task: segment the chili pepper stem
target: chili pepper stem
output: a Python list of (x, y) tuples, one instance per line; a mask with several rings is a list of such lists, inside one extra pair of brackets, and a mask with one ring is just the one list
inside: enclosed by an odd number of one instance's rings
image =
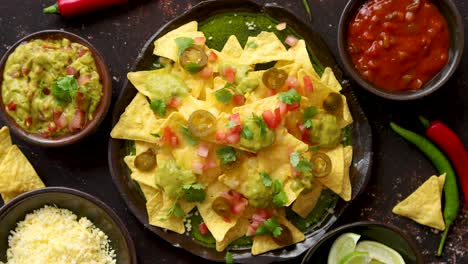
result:
[(430, 121), (424, 117), (423, 116), (419, 116), (419, 119), (421, 123), (424, 127), (425, 128), (427, 129), (430, 125)]
[(441, 256), (443, 251), (444, 246), (446, 238), (447, 238), (448, 231), (451, 224), (450, 223), (446, 223), (446, 226), (441, 238), (437, 251), (436, 256)]
[(60, 14), (59, 8), (58, 7), (58, 3), (56, 3), (52, 5), (43, 9), (43, 12), (46, 14)]

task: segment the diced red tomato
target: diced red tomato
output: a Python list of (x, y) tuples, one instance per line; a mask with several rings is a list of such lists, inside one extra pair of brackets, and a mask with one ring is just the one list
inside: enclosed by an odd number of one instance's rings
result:
[(281, 110), (278, 106), (274, 111), (275, 117), (276, 119), (281, 121), (283, 117), (282, 112), (281, 114)]
[(298, 81), (295, 77), (291, 76), (288, 76), (287, 80), (286, 78), (286, 84), (288, 88), (288, 89), (297, 87), (298, 85), (299, 87), (299, 83)]
[(53, 113), (54, 121), (55, 125), (59, 128), (63, 128), (67, 126), (68, 125), (68, 121), (65, 115), (60, 111), (58, 111), (54, 110)]
[(208, 54), (208, 60), (211, 62), (213, 62), (217, 60), (218, 58), (217, 54), (213, 51), (209, 51), (211, 52)]
[(80, 48), (79, 52), (78, 57), (81, 57), (85, 55), (88, 51), (87, 49)]
[(276, 25), (276, 29), (279, 31), (281, 31), (285, 29), (286, 29), (287, 24), (285, 23), (287, 22), (283, 22), (281, 23), (280, 23)]
[(227, 134), (227, 132), (223, 130), (220, 130), (216, 132), (215, 136), (215, 140), (221, 143), (225, 143)]
[(297, 44), (298, 40), (297, 38), (291, 35), (288, 35), (285, 40), (285, 43), (289, 45), (290, 46), (295, 46)]
[(222, 70), (222, 74), (227, 81), (231, 83), (235, 83), (235, 79), (236, 71), (233, 67), (224, 67)]
[(160, 142), (169, 144), (174, 147), (178, 145), (179, 142), (178, 139), (177, 135), (168, 127), (165, 127), (163, 130), (163, 137), (162, 137)]
[(81, 110), (76, 108), (74, 117), (72, 120), (69, 124), (69, 128), (71, 131), (75, 130), (80, 129), (83, 127), (85, 119), (85, 115), (84, 111)]
[(204, 222), (203, 222), (198, 225), (198, 226), (200, 233), (200, 234), (205, 235), (209, 233), (209, 230), (207, 226)]
[(240, 134), (238, 133), (232, 133), (226, 136), (226, 142), (229, 144), (237, 144), (240, 140)]
[(197, 151), (197, 155), (204, 158), (207, 158), (209, 154), (209, 145), (208, 145), (204, 143), (200, 143), (198, 146)]
[(313, 84), (310, 76), (306, 75), (303, 78), (304, 84), (304, 88), (306, 93), (310, 93), (313, 92)]
[(180, 99), (176, 97), (172, 97), (170, 101), (169, 102), (167, 107), (170, 107), (176, 109), (181, 105), (181, 101)]
[(31, 116), (30, 116), (26, 118), (25, 120), (25, 124), (28, 128), (29, 127), (31, 126), (33, 121)]
[(69, 65), (69, 66), (66, 67), (66, 74), (69, 75), (75, 75), (77, 72), (77, 70), (73, 67)]
[(230, 132), (233, 133), (240, 133), (241, 129), (241, 122), (240, 115), (241, 114), (238, 113), (230, 115), (228, 119), (236, 124), (236, 126), (229, 129)]
[(79, 92), (77, 92), (76, 96), (76, 100), (77, 106), (78, 108), (83, 109), (86, 98), (86, 97), (83, 93)]
[(7, 109), (10, 111), (15, 111), (17, 106), (15, 102), (14, 101), (10, 101), (7, 106)]
[(298, 122), (298, 126), (299, 130), (303, 133), (307, 130), (305, 126), (303, 124), (299, 123)]
[(221, 194), (222, 197), (226, 198), (230, 205), (231, 211), (231, 213), (238, 215), (242, 214), (244, 211), (248, 203), (247, 199), (244, 198), (240, 193), (232, 189), (228, 191)]
[(299, 108), (300, 106), (300, 104), (299, 103), (295, 103), (293, 104), (287, 104), (287, 110), (289, 111), (293, 111)]
[(244, 104), (245, 102), (245, 97), (243, 95), (239, 94), (235, 94), (233, 97), (233, 101), (236, 106), (240, 106)]
[(194, 44), (199, 45), (197, 46), (201, 46), (205, 45), (206, 40), (207, 39), (203, 36), (199, 37), (195, 37), (194, 40)]
[(217, 168), (218, 167), (218, 163), (214, 160), (209, 159), (204, 165), (204, 170), (208, 170), (213, 168)]
[(279, 102), (279, 103), (280, 112), (282, 117), (283, 119), (288, 112), (288, 105), (283, 102)]
[(208, 79), (212, 76), (213, 70), (209, 67), (207, 66), (206, 65), (200, 73), (200, 77), (202, 77), (204, 79)]
[(274, 129), (280, 124), (281, 120), (282, 119), (277, 119), (274, 113), (270, 110), (267, 110), (262, 113), (262, 116), (265, 122), (269, 128)]
[(272, 216), (277, 213), (273, 210), (271, 210), (260, 208), (255, 211), (255, 212), (252, 216), (250, 225), (249, 226), (247, 232), (247, 236), (251, 236), (255, 235), (256, 231), (261, 224), (268, 219), (272, 217)]
[(203, 174), (204, 168), (204, 164), (198, 161), (194, 161), (192, 164), (192, 171), (197, 174)]
[(268, 96), (273, 96), (277, 94), (277, 91), (270, 89), (269, 88), (267, 92)]
[(77, 81), (80, 86), (82, 86), (86, 84), (91, 80), (91, 76), (89, 75), (81, 75), (79, 76)]
[(57, 126), (54, 122), (50, 122), (48, 125), (48, 131), (49, 133), (53, 133), (57, 131)]

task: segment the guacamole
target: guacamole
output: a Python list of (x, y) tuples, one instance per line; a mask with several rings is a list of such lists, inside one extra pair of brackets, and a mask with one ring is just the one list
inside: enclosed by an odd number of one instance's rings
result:
[(77, 132), (83, 128), (87, 122), (93, 119), (93, 115), (101, 100), (102, 94), (102, 86), (93, 56), (87, 47), (64, 38), (65, 39), (36, 39), (19, 45), (8, 58), (5, 67), (2, 86), (2, 98), (7, 112), (11, 117), (21, 128), (30, 133), (34, 133), (51, 138)]
[(254, 115), (250, 118), (246, 119), (243, 125), (243, 130), (241, 134), (240, 145), (248, 149), (255, 151), (265, 148), (273, 144), (275, 138), (275, 134), (272, 130), (267, 127), (262, 118)]
[(332, 115), (328, 114), (321, 114), (318, 119), (314, 119), (313, 122), (311, 137), (311, 142), (317, 142), (321, 147), (325, 147), (327, 148), (335, 146), (342, 141), (342, 132), (336, 117)]
[(248, 199), (251, 206), (258, 208), (267, 208), (271, 207), (273, 196), (273, 188), (270, 186), (266, 186), (262, 181), (260, 174), (256, 173), (255, 175), (250, 175), (248, 177), (244, 194)]
[(196, 177), (194, 173), (189, 170), (185, 170), (179, 167), (174, 160), (170, 160), (158, 167), (155, 172), (155, 181), (156, 185), (161, 187), (171, 198), (176, 198), (180, 195), (183, 185), (191, 184), (196, 181)]

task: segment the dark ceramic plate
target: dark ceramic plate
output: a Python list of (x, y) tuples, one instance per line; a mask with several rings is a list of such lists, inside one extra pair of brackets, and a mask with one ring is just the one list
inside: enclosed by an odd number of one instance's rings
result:
[(61, 187), (49, 187), (22, 194), (0, 208), (0, 261), (6, 261), (6, 253), (8, 246), (8, 238), (10, 231), (15, 229), (18, 222), (23, 220), (26, 215), (47, 205), (55, 205), (60, 208), (67, 209), (71, 211), (79, 217), (86, 217), (109, 237), (111, 247), (115, 250), (116, 256), (117, 264), (137, 264), (136, 253), (133, 242), (129, 233), (122, 221), (118, 217), (109, 207), (95, 197), (77, 190)]
[[(195, 20), (201, 22), (217, 14), (238, 12), (260, 14), (279, 20), (287, 22), (306, 42), (309, 48), (323, 65), (332, 67), (337, 77), (341, 79), (341, 72), (328, 48), (319, 35), (310, 29), (308, 25), (299, 19), (285, 8), (270, 4), (262, 6), (247, 0), (233, 0), (217, 1), (211, 0), (202, 2), (164, 26), (151, 37), (145, 45), (131, 71), (137, 71), (150, 69), (155, 59), (153, 52), (153, 41), (171, 30), (191, 21)], [(225, 252), (220, 253), (215, 250), (194, 242), (191, 237), (170, 232), (166, 232), (160, 228), (149, 225), (144, 199), (132, 181), (123, 159), (127, 152), (124, 140), (111, 139), (109, 143), (109, 165), (114, 182), (134, 215), (151, 231), (175, 246), (184, 248), (194, 254), (210, 260), (224, 261)], [(344, 93), (347, 97), (349, 106), (354, 119), (352, 130), (352, 142), (354, 148), (353, 161), (350, 173), (353, 189), (353, 199), (361, 193), (366, 185), (370, 176), (372, 157), (372, 140), (370, 126), (356, 99), (348, 87), (344, 89)], [(318, 241), (343, 212), (349, 203), (339, 200), (334, 209), (321, 223), (318, 228), (307, 232), (305, 241), (294, 245), (282, 250), (271, 252), (254, 257), (250, 253), (250, 249), (231, 250), (237, 263), (251, 261), (253, 257), (257, 263), (266, 263), (274, 261), (285, 260), (299, 256)], [(125, 81), (113, 113), (113, 126), (117, 123), (126, 106), (131, 102), (137, 91), (131, 83)]]

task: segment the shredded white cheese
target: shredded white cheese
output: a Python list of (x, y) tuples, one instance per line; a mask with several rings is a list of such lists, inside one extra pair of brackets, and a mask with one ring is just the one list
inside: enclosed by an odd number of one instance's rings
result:
[(51, 264), (107, 264), (116, 263), (114, 250), (110, 247), (108, 237), (90, 221), (84, 217), (79, 219), (75, 214), (68, 210), (50, 206), (46, 206), (27, 215), (24, 220), (18, 223), (16, 229), (12, 230), (8, 239), (9, 245), (7, 252), (7, 261), (5, 264), (40, 264), (46, 263)]

